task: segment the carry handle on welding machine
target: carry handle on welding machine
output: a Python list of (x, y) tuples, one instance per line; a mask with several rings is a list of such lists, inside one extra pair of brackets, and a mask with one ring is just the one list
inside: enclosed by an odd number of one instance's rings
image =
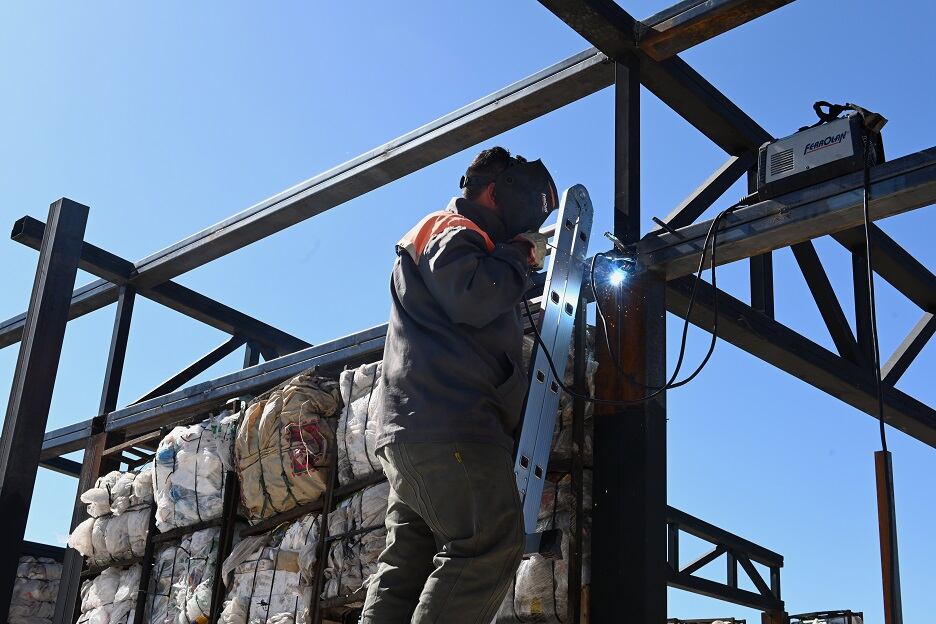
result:
[[(591, 230), (593, 209), (587, 190), (581, 185), (576, 185), (563, 192), (543, 291), (540, 335), (549, 353), (554, 354), (556, 373), (564, 376), (579, 302), (585, 269), (585, 259)], [(530, 385), (525, 405), (515, 461), (515, 474), (522, 504), (526, 537), (525, 554), (539, 553), (549, 557), (561, 556), (561, 533), (558, 529), (539, 534), (536, 528), (552, 442), (561, 389), (553, 374), (546, 355), (538, 344), (534, 344), (530, 365)]]

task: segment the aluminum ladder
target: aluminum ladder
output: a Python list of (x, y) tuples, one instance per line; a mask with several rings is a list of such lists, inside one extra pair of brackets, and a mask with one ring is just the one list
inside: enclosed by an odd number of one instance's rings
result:
[[(562, 194), (543, 290), (540, 333), (544, 344), (552, 355), (557, 373), (564, 377), (585, 270), (585, 259), (591, 231), (593, 210), (587, 190), (581, 185), (574, 185)], [(525, 554), (541, 553), (545, 556), (557, 556), (562, 532), (555, 530), (538, 534), (536, 527), (550, 453), (561, 389), (551, 370), (546, 355), (537, 342), (534, 346), (530, 363), (530, 385), (524, 409), (514, 468), (522, 505), (526, 537)]]

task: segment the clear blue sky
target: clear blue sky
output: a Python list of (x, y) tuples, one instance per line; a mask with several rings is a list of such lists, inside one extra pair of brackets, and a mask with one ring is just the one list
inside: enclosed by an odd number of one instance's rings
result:
[[(63, 195), (92, 206), (86, 239), (134, 261), (301, 181), (587, 47), (584, 41), (534, 1), (335, 3), (184, 3), (4, 3), (0, 8), (0, 225), (26, 214), (45, 220), (49, 203)], [(784, 554), (783, 587), (789, 611), (847, 608), (865, 611), (869, 622), (882, 622), (872, 454), (879, 444), (873, 419), (722, 342), (699, 380), (669, 395), (669, 503)], [(822, 2), (803, 0), (691, 50), (684, 58), (777, 137), (812, 121), (812, 101), (856, 101), (891, 118), (884, 135), (891, 158), (936, 145), (932, 115), (936, 102), (931, 77), (933, 7), (929, 2)], [(315, 343), (381, 323), (388, 311), (387, 280), (395, 241), (424, 213), (444, 206), (474, 148), (179, 278), (180, 282)], [(612, 184), (612, 98), (608, 89), (484, 144), (500, 143), (526, 156), (543, 158), (562, 188), (581, 182), (589, 188), (598, 211), (595, 232), (608, 230)], [(936, 451), (892, 429), (905, 616), (910, 623), (932, 620)], [(666, 213), (725, 159), (725, 155), (648, 93), (643, 95), (643, 219)], [(138, 298), (120, 400), (126, 404), (225, 339), (219, 332)], [(97, 409), (113, 312), (111, 307), (70, 323), (48, 428), (88, 418)], [(776, 253), (777, 318), (831, 349), (832, 345), (789, 251)], [(66, 535), (75, 481), (41, 471), (27, 534), (30, 539), (58, 542)], [(26, 309), (37, 253), (9, 241), (0, 245), (4, 284), (0, 315), (5, 319)], [(882, 227), (932, 269), (936, 269), (931, 207), (882, 222)], [(878, 280), (884, 358), (916, 322), (921, 312)], [(936, 346), (930, 345), (898, 385), (918, 398), (936, 405)], [(671, 617), (749, 616), (754, 612), (672, 590)], [(853, 309), (848, 257), (836, 244), (821, 239), (816, 243), (848, 315)], [(747, 298), (745, 265), (726, 266), (718, 281), (738, 297)], [(16, 347), (0, 350), (0, 379), (9, 384), (16, 359)], [(669, 0), (626, 4), (638, 19), (664, 7)], [(213, 376), (239, 368), (239, 352), (210, 371)], [(690, 358), (698, 357), (706, 336), (696, 331)], [(670, 352), (676, 344), (676, 323), (671, 319)], [(720, 205), (742, 194), (737, 188)]]

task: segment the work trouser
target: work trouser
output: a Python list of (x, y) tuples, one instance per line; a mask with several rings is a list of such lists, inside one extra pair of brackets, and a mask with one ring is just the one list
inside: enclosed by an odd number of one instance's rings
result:
[(467, 443), (410, 443), (388, 445), (377, 452), (391, 486), (386, 522), (387, 534), (386, 547), (380, 556), (378, 570), (371, 578), (360, 624), (490, 624), (507, 591), (521, 560), (524, 536), (521, 507), (510, 452), (494, 445)]

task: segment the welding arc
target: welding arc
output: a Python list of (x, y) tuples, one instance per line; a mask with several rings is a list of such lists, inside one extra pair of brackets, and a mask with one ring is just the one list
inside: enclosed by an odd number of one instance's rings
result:
[[(713, 220), (704, 240), (699, 265), (690, 295), (681, 338), (679, 354), (675, 368), (668, 381), (662, 387), (655, 387), (639, 384), (646, 388), (652, 388), (652, 392), (638, 399), (616, 400), (594, 397), (579, 393), (566, 386), (558, 373), (553, 359), (540, 334), (526, 296), (523, 301), (527, 317), (530, 322), (538, 345), (543, 351), (555, 380), (564, 392), (575, 398), (596, 404), (618, 406), (638, 404), (652, 399), (666, 390), (682, 386), (693, 380), (701, 371), (711, 358), (717, 341), (718, 315), (718, 297), (715, 258), (719, 228), (724, 217), (744, 204), (740, 202), (719, 213)], [(711, 242), (711, 278), (714, 291), (712, 336), (708, 350), (702, 361), (690, 375), (683, 380), (675, 381), (684, 361), (688, 334), (689, 322), (696, 298), (698, 285), (704, 269), (706, 252)], [(596, 302), (598, 315), (604, 330), (608, 351), (620, 372), (620, 362), (611, 348), (607, 333), (607, 323), (598, 298), (594, 274), (595, 260), (599, 255), (606, 257), (605, 253), (598, 253), (592, 259), (590, 280)]]

